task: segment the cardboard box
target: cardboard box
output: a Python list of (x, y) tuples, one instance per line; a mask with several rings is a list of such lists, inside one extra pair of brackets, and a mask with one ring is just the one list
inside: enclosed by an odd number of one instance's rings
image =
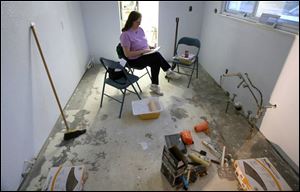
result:
[(267, 158), (259, 158), (255, 159), (248, 159), (238, 160), (234, 161), (235, 173), (240, 184), (244, 191), (245, 190), (257, 190), (261, 191), (263, 190), (272, 191), (276, 191), (280, 190), (281, 191), (292, 190), (283, 178)]

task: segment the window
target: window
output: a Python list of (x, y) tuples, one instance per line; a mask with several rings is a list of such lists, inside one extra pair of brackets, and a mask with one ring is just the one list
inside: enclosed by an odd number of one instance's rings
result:
[(254, 10), (255, 6), (255, 1), (229, 1), (226, 5), (226, 11), (229, 12), (236, 14), (246, 15), (248, 14), (252, 14)]
[(225, 1), (223, 11), (227, 14), (255, 21), (260, 21), (261, 17), (269, 16), (275, 18), (273, 27), (284, 30), (294, 32), (298, 32), (299, 28), (299, 1)]

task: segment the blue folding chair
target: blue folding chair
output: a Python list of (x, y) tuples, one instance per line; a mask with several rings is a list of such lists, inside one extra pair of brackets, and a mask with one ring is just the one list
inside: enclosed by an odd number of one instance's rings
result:
[[(133, 84), (135, 83), (139, 84), (137, 82), (139, 79), (139, 77), (135, 75), (131, 74), (128, 73), (120, 63), (115, 61), (111, 60), (101, 57), (100, 60), (106, 71), (105, 73), (103, 85), (100, 108), (102, 107), (103, 99), (104, 95), (120, 103), (121, 103), (121, 108), (119, 114), (119, 118), (121, 118), (122, 111), (126, 92), (127, 91), (131, 92), (137, 95), (140, 100), (141, 100), (141, 98)], [(105, 93), (105, 85), (107, 84), (115, 88), (120, 90), (122, 92), (123, 96), (121, 101)], [(119, 79), (115, 80), (112, 79), (107, 76), (109, 69), (113, 70), (118, 69), (122, 70), (124, 72), (125, 76)], [(131, 85), (134, 91), (127, 89)]]
[[(188, 89), (193, 75), (196, 67), (196, 78), (198, 78), (198, 57), (201, 45), (199, 40), (195, 38), (187, 37), (182, 37), (178, 42), (176, 47), (175, 54), (174, 58), (178, 58), (178, 49), (182, 46), (190, 46), (196, 48), (195, 54), (195, 58), (193, 59), (192, 63), (187, 64), (186, 62), (183, 62), (177, 59), (173, 59), (172, 62), (172, 69), (176, 68), (177, 66), (177, 73), (189, 76)], [(179, 71), (179, 69), (180, 67), (189, 69), (192, 72), (190, 73), (184, 73)], [(168, 81), (170, 80), (169, 78)]]

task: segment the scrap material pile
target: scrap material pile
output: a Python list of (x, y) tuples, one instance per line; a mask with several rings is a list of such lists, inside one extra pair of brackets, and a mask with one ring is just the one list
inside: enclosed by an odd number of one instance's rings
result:
[[(202, 177), (207, 175), (207, 170), (209, 166), (213, 163), (220, 164), (218, 160), (210, 159), (206, 156), (207, 152), (203, 150), (198, 151), (193, 149), (188, 151), (186, 145), (190, 145), (194, 144), (194, 143), (190, 130), (184, 130), (177, 134), (167, 135), (165, 136), (166, 144), (163, 149), (162, 158), (161, 172), (167, 179), (173, 188), (174, 187), (188, 189), (190, 183), (194, 183), (198, 177)], [(208, 132), (208, 124), (206, 121), (202, 123), (195, 126), (194, 128), (196, 132)], [(208, 147), (220, 157), (221, 157), (220, 153), (211, 143), (205, 142), (206, 146)]]
[[(164, 146), (162, 156), (161, 172), (168, 180), (172, 187), (188, 189), (190, 184), (195, 182), (198, 177), (202, 177), (208, 174), (207, 171), (211, 165), (213, 163), (217, 164), (217, 173), (220, 178), (225, 178), (229, 180), (237, 180), (237, 189), (248, 190), (291, 190), (291, 189), (283, 178), (267, 158), (246, 159), (234, 160), (231, 154), (226, 154), (224, 145), (222, 153), (215, 143), (203, 140), (201, 141), (202, 145), (209, 149), (208, 152), (214, 156), (214, 158), (208, 158), (206, 151), (202, 150), (199, 151), (185, 146), (188, 145), (193, 145), (194, 143), (190, 130), (183, 130), (182, 132), (175, 134), (165, 136), (166, 145)], [(209, 133), (207, 120), (195, 126), (194, 129), (196, 133), (201, 132)]]

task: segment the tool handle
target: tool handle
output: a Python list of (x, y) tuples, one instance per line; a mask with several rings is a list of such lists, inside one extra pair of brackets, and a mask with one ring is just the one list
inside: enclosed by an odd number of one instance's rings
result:
[(35, 24), (33, 23), (31, 23), (31, 27), (36, 43), (40, 54), (46, 71), (47, 75), (51, 85), (53, 91), (58, 105), (65, 124), (67, 129), (67, 131), (69, 131), (69, 127), (66, 120), (64, 115), (63, 112), (58, 96), (55, 89), (54, 84), (50, 75), (50, 73), (47, 66), (42, 50), (36, 33), (35, 28)]

